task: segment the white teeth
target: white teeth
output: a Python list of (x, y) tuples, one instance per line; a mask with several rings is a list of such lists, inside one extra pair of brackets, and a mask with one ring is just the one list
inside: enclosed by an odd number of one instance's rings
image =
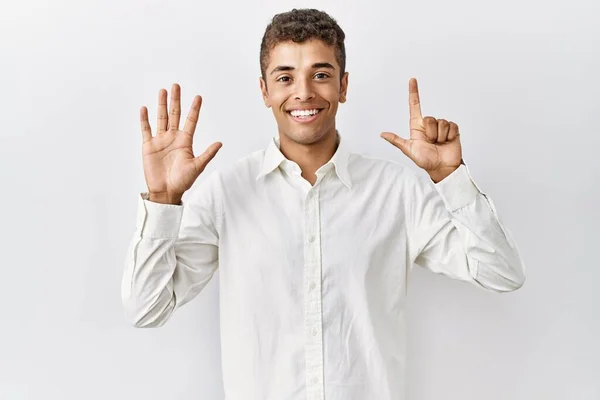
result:
[(304, 117), (311, 116), (316, 114), (321, 110), (314, 109), (312, 110), (294, 110), (290, 112), (291, 115), (295, 117)]

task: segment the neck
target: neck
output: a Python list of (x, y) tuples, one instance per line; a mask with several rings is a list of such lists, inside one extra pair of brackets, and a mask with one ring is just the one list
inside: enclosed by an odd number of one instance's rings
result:
[(300, 144), (289, 139), (286, 135), (280, 134), (280, 150), (287, 159), (298, 164), (302, 172), (302, 177), (308, 181), (312, 186), (316, 181), (316, 172), (319, 168), (327, 163), (333, 156), (337, 149), (337, 133), (335, 129), (317, 142), (309, 144)]

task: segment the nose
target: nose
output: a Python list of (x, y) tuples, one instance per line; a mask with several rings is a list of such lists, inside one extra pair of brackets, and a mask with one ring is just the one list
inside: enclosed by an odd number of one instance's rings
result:
[(315, 98), (315, 94), (312, 86), (310, 82), (306, 79), (298, 79), (296, 87), (295, 100), (300, 101), (309, 101)]

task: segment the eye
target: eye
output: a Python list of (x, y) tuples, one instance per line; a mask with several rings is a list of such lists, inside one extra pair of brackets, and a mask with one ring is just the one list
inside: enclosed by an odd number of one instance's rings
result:
[(321, 76), (319, 77), (321, 78), (317, 78), (321, 80), (328, 78), (329, 76), (328, 74), (324, 73), (320, 72), (322, 73), (318, 73), (314, 76), (317, 77)]
[(290, 79), (292, 79), (288, 76), (283, 76), (279, 78), (275, 81), (280, 82), (289, 82)]

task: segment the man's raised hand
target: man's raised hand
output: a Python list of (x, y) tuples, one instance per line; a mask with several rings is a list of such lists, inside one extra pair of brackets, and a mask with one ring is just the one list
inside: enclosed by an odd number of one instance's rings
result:
[(383, 132), (380, 136), (398, 148), (418, 166), (426, 171), (434, 182), (439, 182), (456, 170), (462, 163), (462, 148), (460, 140), (458, 125), (454, 122), (432, 117), (422, 117), (420, 99), (417, 80), (413, 77), (409, 82), (409, 109), (410, 119), (409, 124), (410, 138), (406, 139), (390, 132)]
[(179, 130), (181, 112), (180, 103), (180, 86), (175, 82), (172, 86), (170, 111), (167, 115), (167, 92), (164, 88), (159, 91), (157, 134), (153, 137), (148, 118), (148, 111), (145, 106), (140, 109), (140, 117), (143, 140), (142, 150), (144, 174), (151, 201), (164, 203), (179, 204), (184, 192), (188, 190), (222, 146), (221, 142), (212, 143), (201, 155), (194, 157), (192, 145), (202, 101), (200, 96), (195, 96), (185, 122), (183, 130)]

